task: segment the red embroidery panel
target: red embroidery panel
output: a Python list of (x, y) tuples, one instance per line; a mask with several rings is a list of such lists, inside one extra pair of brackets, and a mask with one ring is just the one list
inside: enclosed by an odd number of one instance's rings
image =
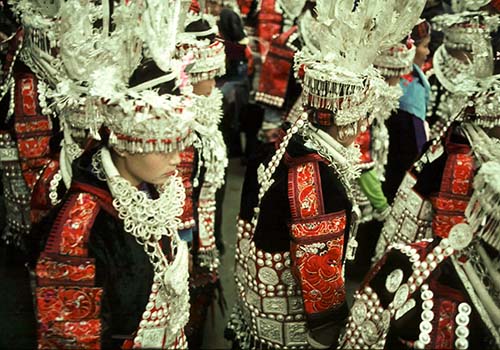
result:
[(95, 210), (98, 205), (93, 196), (89, 194), (81, 193), (78, 197), (77, 202), (78, 204), (72, 207), (69, 212), (60, 234), (60, 240), (59, 253), (63, 255), (80, 256), (84, 257), (88, 254), (86, 246), (86, 241), (97, 212)]
[(450, 152), (445, 165), (440, 191), (436, 196), (431, 196), (431, 202), (433, 206), (434, 212), (432, 227), (435, 235), (444, 238), (448, 237), (450, 231), (453, 226), (457, 224), (465, 221), (464, 214), (472, 192), (472, 186), (474, 174), (474, 161), (473, 157), (469, 152), (471, 148), (456, 148), (464, 153), (454, 153), (456, 147), (451, 147)]
[(46, 256), (42, 256), (37, 262), (36, 271), (38, 285), (41, 286), (56, 282), (56, 281), (61, 284), (78, 282), (81, 284), (93, 284), (95, 276), (95, 267), (93, 259), (82, 259), (80, 258), (63, 260)]
[[(15, 108), (15, 121), (14, 126), (23, 176), (29, 189), (33, 190), (42, 169), (50, 160), (48, 157), (50, 149), (49, 142), (52, 135), (52, 126), (48, 117), (41, 115), (40, 109), (38, 105), (38, 99), (37, 80), (34, 74), (25, 72), (15, 74), (15, 92), (14, 96)], [(34, 214), (33, 219), (37, 219), (38, 213)]]
[(446, 192), (457, 195), (469, 196), (472, 191), (472, 182), (474, 175), (474, 158), (470, 153), (464, 154), (461, 153), (457, 154), (449, 154), (445, 167), (441, 187), (441, 192)]
[(20, 94), (21, 99), (20, 104), (16, 104), (16, 115), (35, 116), (37, 113), (37, 97), (37, 83), (34, 77), (27, 76), (19, 80), (18, 83)]
[(303, 241), (307, 239), (325, 239), (320, 236), (331, 235), (336, 235), (341, 234), (344, 232), (346, 225), (346, 217), (345, 212), (337, 214), (329, 215), (323, 218), (317, 218), (302, 220), (291, 225), (291, 234), (294, 240), (299, 241)]
[(305, 218), (323, 214), (324, 212), (323, 205), (323, 201), (320, 184), (319, 173), (319, 167), (317, 162), (309, 162), (296, 166), (289, 174), (289, 191), (292, 191), (290, 198), (291, 204), (292, 216), (299, 218)]
[(37, 262), (36, 273), (37, 277), (36, 304), (38, 323), (38, 349), (100, 349), (101, 323), (100, 319), (101, 301), (103, 289), (95, 286), (95, 269), (94, 260), (87, 257), (87, 240), (92, 226), (99, 209), (96, 199), (88, 193), (81, 193), (68, 198), (66, 205), (60, 213), (52, 229), (46, 248)]
[(464, 212), (468, 204), (468, 198), (465, 199), (461, 198), (446, 198), (443, 194), (442, 196), (436, 197), (431, 198), (431, 202), (434, 208), (438, 210), (447, 211), (459, 211)]
[(289, 169), (289, 198), (293, 219), (290, 229), (293, 240), (290, 249), (295, 273), (300, 282), (306, 314), (314, 314), (334, 309), (345, 302), (345, 288), (342, 273), (343, 268), (342, 261), (344, 242), (344, 232), (346, 225), (346, 216), (345, 211), (324, 215), (323, 199), (319, 174), (319, 166), (317, 162), (308, 162)]
[(292, 245), (291, 254), (294, 259), (294, 264), (298, 272), (301, 283), (304, 306), (307, 314), (313, 314), (333, 309), (345, 302), (345, 294), (344, 281), (342, 275), (342, 260), (344, 241), (343, 235), (339, 237), (325, 242), (306, 245)]

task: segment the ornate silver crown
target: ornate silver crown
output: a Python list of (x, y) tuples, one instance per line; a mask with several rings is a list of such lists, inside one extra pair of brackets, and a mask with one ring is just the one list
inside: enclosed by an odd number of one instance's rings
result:
[(317, 0), (318, 22), (322, 40), (318, 41), (319, 47), (306, 47), (296, 55), (296, 72), (303, 81), (303, 99), (305, 106), (330, 110), (335, 114), (335, 124), (340, 126), (351, 124), (364, 117), (374, 104), (374, 86), (384, 86), (375, 80), (380, 80), (378, 73), (372, 65), (380, 50), (385, 50), (408, 34), (418, 19), (425, 5), (425, 1), (404, 1), (388, 0), (383, 2), (362, 0), (358, 1), (348, 0)]
[(490, 41), (490, 33), (496, 30), (500, 23), (500, 17), (497, 15), (490, 15), (485, 12), (462, 12), (453, 14), (446, 14), (434, 17), (432, 21), (434, 25), (434, 29), (438, 31), (442, 31), (444, 35), (443, 43), (447, 48), (454, 49), (473, 51), (474, 47), (478, 40), (483, 41)]
[[(115, 3), (112, 17), (104, 8), (105, 4), (97, 5), (77, 0), (68, 0), (60, 7), (61, 21), (65, 30), (61, 35), (61, 56), (63, 60), (71, 63), (71, 78), (57, 85), (57, 89), (62, 97), (59, 102), (70, 107), (68, 113), (62, 113), (68, 124), (77, 129), (85, 126), (85, 124), (98, 126), (102, 122), (110, 131), (110, 145), (132, 153), (155, 152), (169, 152), (175, 149), (181, 149), (191, 142), (191, 133), (192, 113), (188, 110), (191, 102), (183, 97), (160, 93), (154, 88), (164, 83), (181, 77), (182, 63), (173, 58), (177, 36), (178, 21), (181, 16), (182, 0), (150, 0)], [(164, 74), (133, 87), (128, 87), (128, 81), (141, 62), (151, 58)], [(78, 53), (85, 54), (84, 58), (92, 63), (92, 68), (79, 70), (86, 67), (77, 58)], [(93, 28), (94, 16), (102, 14), (103, 25), (97, 29)], [(94, 116), (94, 124), (89, 120)]]
[(175, 57), (181, 59), (184, 57), (191, 57), (191, 65), (187, 71), (190, 77), (191, 83), (195, 84), (200, 81), (212, 79), (218, 76), (224, 75), (226, 70), (225, 60), (226, 58), (224, 45), (221, 41), (217, 40), (211, 43), (209, 39), (199, 39), (197, 38), (218, 34), (218, 29), (215, 17), (208, 14), (197, 13), (190, 11), (187, 16), (184, 28), (190, 24), (201, 19), (206, 20), (209, 24), (210, 28), (206, 31), (202, 32), (186, 32), (179, 34), (179, 40), (176, 48)]
[(381, 52), (375, 60), (374, 65), (383, 77), (396, 77), (410, 73), (413, 68), (413, 61), (415, 56), (416, 48), (414, 44), (410, 43), (407, 44), (399, 43)]
[(500, 75), (495, 75), (488, 79), (480, 81), (481, 87), (481, 91), (475, 98), (475, 118), (474, 123), (481, 126), (489, 128), (500, 126)]

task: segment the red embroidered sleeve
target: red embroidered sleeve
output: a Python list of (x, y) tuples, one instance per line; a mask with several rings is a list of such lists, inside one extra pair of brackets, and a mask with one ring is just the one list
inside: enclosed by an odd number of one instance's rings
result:
[(100, 349), (100, 343), (101, 325), (100, 316), (102, 288), (95, 287), (95, 268), (94, 259), (88, 257), (87, 242), (91, 229), (100, 207), (95, 197), (86, 193), (81, 193), (70, 196), (59, 214), (52, 229), (45, 249), (38, 260), (36, 268), (37, 285), (36, 290), (36, 307), (38, 323), (38, 349)]
[(289, 197), (292, 215), (292, 222), (290, 226), (291, 241), (291, 255), (294, 266), (294, 271), (302, 289), (302, 295), (307, 316), (317, 316), (334, 310), (345, 302), (345, 291), (342, 261), (346, 223), (346, 211), (328, 214), (324, 214), (323, 201), (318, 162), (310, 162), (293, 167), (289, 171)]
[(453, 226), (457, 224), (465, 221), (464, 213), (471, 196), (474, 173), (474, 157), (468, 152), (471, 148), (467, 148), (464, 153), (452, 153), (449, 155), (445, 165), (440, 191), (437, 195), (431, 197), (431, 201), (434, 211), (432, 227), (435, 235), (444, 238), (448, 237), (450, 231)]

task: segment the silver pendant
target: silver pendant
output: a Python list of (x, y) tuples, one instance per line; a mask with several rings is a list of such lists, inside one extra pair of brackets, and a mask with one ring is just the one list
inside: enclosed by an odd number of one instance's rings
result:
[(355, 324), (359, 326), (360, 325), (365, 321), (367, 313), (367, 308), (366, 304), (360, 301), (357, 301), (353, 306), (351, 312), (352, 317)]
[(402, 284), (398, 289), (395, 294), (393, 302), (393, 306), (395, 310), (397, 310), (402, 307), (407, 300), (409, 295), (409, 288), (408, 284)]
[(391, 293), (393, 293), (398, 289), (401, 284), (403, 280), (403, 271), (400, 269), (396, 269), (391, 272), (387, 277), (385, 284), (386, 289)]
[(466, 223), (460, 223), (452, 227), (449, 234), (448, 239), (451, 247), (455, 250), (461, 250), (468, 246), (473, 238), (473, 234), (470, 226)]
[(416, 304), (416, 301), (412, 298), (413, 299), (409, 299), (400, 309), (398, 309), (395, 315), (395, 320), (397, 320), (403, 316), (408, 312), (414, 308)]

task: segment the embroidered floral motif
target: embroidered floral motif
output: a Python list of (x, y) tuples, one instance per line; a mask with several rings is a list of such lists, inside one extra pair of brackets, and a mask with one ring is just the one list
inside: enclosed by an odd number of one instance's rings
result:
[(326, 218), (311, 220), (291, 224), (291, 234), (294, 239), (298, 239), (308, 237), (314, 237), (332, 234), (336, 234), (341, 233), (345, 230), (346, 224), (346, 216), (344, 212), (341, 214), (335, 214)]
[(61, 236), (61, 243), (59, 249), (59, 253), (63, 255), (82, 256), (87, 256), (87, 249), (85, 245), (86, 238), (89, 232), (96, 214), (95, 210), (98, 204), (90, 194), (82, 193), (78, 195), (77, 204), (72, 207), (68, 213), (66, 220), (62, 227)]
[(317, 163), (313, 163), (309, 162), (299, 166), (296, 169), (296, 184), (298, 193), (297, 194), (298, 206), (295, 207), (298, 212), (298, 216), (303, 218), (318, 215), (320, 214), (320, 209), (319, 196), (317, 192), (316, 179), (317, 174), (316, 171)]
[(49, 280), (61, 282), (61, 281), (74, 282), (93, 282), (95, 275), (95, 266), (90, 259), (79, 263), (73, 263), (54, 260), (48, 257), (39, 259), (36, 269), (36, 274), (40, 284), (41, 280)]
[(322, 312), (333, 308), (341, 304), (345, 301), (345, 294), (344, 281), (342, 275), (342, 258), (344, 241), (343, 236), (326, 242), (323, 249), (316, 245), (313, 251), (309, 250), (307, 245), (299, 245), (292, 247), (292, 255), (295, 259), (297, 269), (300, 275), (301, 284), (305, 310), (307, 314)]
[(50, 322), (61, 321), (82, 321), (86, 319), (92, 319), (99, 318), (101, 304), (102, 288), (80, 287), (40, 287), (36, 289), (37, 309), (40, 323), (50, 326)]

